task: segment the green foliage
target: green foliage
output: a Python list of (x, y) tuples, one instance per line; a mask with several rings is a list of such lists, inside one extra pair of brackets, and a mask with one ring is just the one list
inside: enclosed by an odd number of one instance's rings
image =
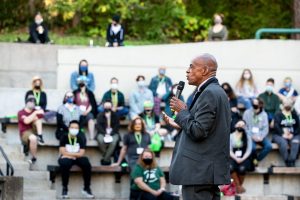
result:
[[(119, 14), (122, 19), (122, 23), (125, 27), (126, 39), (154, 41), (157, 42), (179, 42), (202, 41), (207, 38), (208, 30), (213, 22), (212, 17), (214, 13), (223, 13), (225, 17), (224, 23), (227, 27), (229, 31), (229, 39), (242, 39), (253, 38), (257, 29), (262, 28), (273, 28), (292, 27), (292, 0), (200, 0), (100, 0), (41, 0), (39, 1), (34, 1), (35, 11), (42, 11), (46, 22), (47, 21), (51, 31), (67, 34), (75, 34), (93, 38), (100, 38), (105, 41), (107, 27), (111, 20), (111, 17), (115, 14)], [(33, 16), (32, 9), (29, 13), (29, 1), (19, 0), (3, 0), (5, 5), (0, 7), (0, 32), (27, 27)], [(266, 35), (269, 38), (285, 38), (290, 36)]]

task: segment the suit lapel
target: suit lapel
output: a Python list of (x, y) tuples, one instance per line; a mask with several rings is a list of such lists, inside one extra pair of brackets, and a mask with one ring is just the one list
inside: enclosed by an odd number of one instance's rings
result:
[(214, 83), (218, 83), (218, 80), (214, 77), (210, 79), (205, 83), (205, 84), (200, 87), (199, 91), (197, 91), (189, 108), (189, 110), (191, 110), (197, 100), (200, 95), (209, 84)]

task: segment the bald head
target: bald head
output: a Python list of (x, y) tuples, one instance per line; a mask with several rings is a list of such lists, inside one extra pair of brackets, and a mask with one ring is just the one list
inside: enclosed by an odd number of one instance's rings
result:
[(211, 77), (216, 76), (217, 68), (218, 67), (217, 64), (216, 59), (210, 54), (205, 54), (198, 56), (192, 60), (191, 64), (188, 70), (187, 71), (187, 78), (189, 82), (190, 85), (194, 85), (197, 86), (201, 84), (204, 81)]
[(194, 62), (198, 64), (201, 64), (207, 67), (209, 72), (216, 72), (218, 67), (217, 62), (214, 56), (210, 54), (206, 53), (196, 57), (193, 61)]

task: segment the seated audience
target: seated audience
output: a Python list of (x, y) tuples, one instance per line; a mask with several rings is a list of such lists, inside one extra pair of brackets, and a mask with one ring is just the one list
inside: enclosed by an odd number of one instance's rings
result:
[(28, 161), (32, 164), (36, 162), (37, 150), (37, 144), (44, 145), (45, 143), (43, 139), (42, 132), (42, 118), (44, 113), (43, 109), (35, 110), (35, 100), (34, 96), (30, 95), (26, 98), (26, 103), (25, 108), (24, 108), (18, 112), (18, 125), (19, 129), (20, 137), (22, 144), (26, 146), (29, 150), (32, 156), (32, 158)]
[[(245, 121), (246, 125), (246, 130), (247, 134), (251, 137), (253, 142), (252, 145), (252, 152), (254, 160), (254, 164), (257, 165), (257, 161), (260, 161), (267, 156), (267, 155), (272, 149), (272, 145), (268, 138), (267, 137), (269, 130), (269, 126), (267, 113), (264, 110), (264, 105), (262, 100), (257, 98), (253, 98), (255, 99), (252, 99), (252, 108), (246, 110), (243, 115), (243, 120)], [(263, 147), (262, 148), (259, 154), (257, 154), (256, 149), (256, 144), (258, 144)]]
[(111, 47), (115, 47), (124, 46), (123, 41), (124, 43), (124, 35), (125, 33), (124, 28), (120, 23), (120, 16), (116, 15), (115, 14), (112, 18), (112, 23), (108, 25), (107, 29), (107, 33), (106, 36), (107, 42), (106, 46)]
[(154, 106), (152, 102), (150, 101), (145, 101), (144, 104), (144, 111), (140, 116), (145, 122), (146, 128), (146, 132), (150, 134), (150, 136), (152, 136), (156, 133), (157, 133), (161, 136), (164, 136), (168, 134), (167, 130), (163, 128), (161, 128), (159, 116), (154, 113)]
[[(264, 103), (264, 109), (266, 112), (268, 116), (269, 124), (270, 122), (271, 124), (275, 114), (276, 113), (280, 110), (279, 108), (280, 104), (280, 100), (278, 96), (274, 93), (274, 83), (275, 83), (273, 78), (269, 78), (266, 83), (266, 87), (265, 92), (264, 92), (259, 95), (259, 99), (261, 99)], [(270, 127), (273, 128), (273, 127), (272, 123)]]
[(83, 76), (87, 77), (86, 78), (87, 83), (87, 87), (90, 91), (94, 92), (95, 88), (94, 76), (93, 73), (89, 72), (88, 68), (88, 64), (87, 60), (81, 60), (79, 63), (79, 67), (78, 71), (79, 72), (75, 71), (71, 74), (70, 82), (71, 88), (73, 91), (78, 89), (79, 87), (78, 83), (78, 79)]
[(239, 119), (241, 119), (240, 113), (237, 107), (238, 101), (237, 103), (237, 98), (230, 84), (226, 82), (221, 85), (227, 95), (229, 102), (231, 110), (231, 118), (232, 116), (231, 125), (231, 131), (232, 133), (235, 129), (235, 125)]
[(114, 163), (113, 166), (119, 166), (125, 157), (127, 157), (127, 161), (129, 165), (130, 170), (133, 170), (135, 166), (139, 156), (144, 150), (146, 147), (147, 149), (151, 142), (151, 138), (150, 135), (146, 132), (145, 125), (143, 121), (140, 117), (136, 117), (136, 118), (132, 120), (129, 126), (129, 132), (125, 135), (124, 136), (123, 140), (123, 144), (117, 163)]
[(79, 89), (73, 91), (74, 97), (74, 102), (80, 109), (83, 113), (82, 114), (83, 124), (88, 126), (89, 138), (92, 141), (95, 137), (95, 132), (94, 134), (95, 125), (94, 120), (97, 115), (97, 106), (95, 98), (93, 92), (88, 89), (87, 86), (87, 81), (85, 76), (81, 76), (78, 80)]
[(238, 97), (238, 104), (242, 105), (243, 107), (243, 108), (247, 109), (251, 108), (251, 99), (257, 97), (258, 93), (257, 88), (254, 82), (252, 73), (250, 69), (244, 69), (242, 75), (239, 80), (236, 86), (236, 94)]
[(294, 103), (296, 99), (298, 95), (298, 94), (297, 90), (293, 87), (292, 83), (292, 79), (290, 77), (286, 77), (284, 80), (284, 87), (279, 90), (279, 94), (278, 94), (282, 102), (285, 98), (291, 98)]
[(61, 137), (60, 142), (60, 146), (59, 150), (60, 156), (58, 162), (60, 166), (62, 181), (62, 198), (64, 199), (69, 198), (68, 193), (68, 187), (70, 170), (74, 164), (75, 165), (79, 166), (82, 170), (84, 185), (82, 192), (85, 198), (95, 198), (91, 191), (90, 187), (91, 181), (91, 165), (88, 158), (84, 156), (86, 147), (86, 139), (83, 133), (80, 132), (80, 127), (78, 121), (75, 120), (70, 122), (69, 126), (69, 130)]
[(228, 31), (225, 25), (222, 24), (224, 17), (224, 15), (222, 14), (215, 14), (214, 17), (214, 26), (209, 29), (208, 36), (208, 40), (211, 41), (220, 41), (227, 40), (228, 35)]
[(294, 167), (295, 166), (295, 162), (297, 158), (299, 150), (300, 137), (299, 132), (299, 119), (296, 113), (293, 109), (293, 101), (290, 99), (285, 99), (282, 104), (282, 111), (275, 114), (274, 121), (274, 128), (273, 141), (279, 145), (279, 151), (281, 155), (285, 162), (286, 166), (290, 167)]
[(117, 146), (120, 139), (119, 132), (119, 119), (117, 115), (112, 109), (112, 104), (110, 101), (106, 101), (103, 106), (104, 106), (104, 111), (99, 113), (97, 117), (97, 121), (96, 126), (98, 133), (97, 139), (99, 144), (99, 148), (100, 150), (103, 154), (101, 161), (101, 165), (111, 165), (111, 158), (116, 149)]
[(44, 23), (43, 22), (43, 18), (41, 14), (39, 13), (38, 12), (35, 16), (35, 20), (34, 21), (29, 27), (29, 37), (28, 41), (32, 43), (49, 43), (50, 41), (49, 37), (48, 36), (48, 30)]
[(300, 99), (298, 96), (294, 105), (294, 108), (298, 115), (300, 120)]
[(152, 92), (154, 97), (154, 111), (156, 115), (160, 115), (161, 113), (161, 103), (163, 102), (165, 103), (167, 99), (168, 93), (170, 92), (172, 85), (172, 81), (169, 77), (165, 75), (166, 73), (166, 67), (160, 67), (158, 71), (159, 73), (159, 74), (153, 77), (150, 82), (149, 88)]
[(130, 194), (130, 200), (172, 200), (179, 199), (179, 197), (172, 196), (170, 193), (166, 192), (166, 182), (164, 174), (160, 168), (157, 164), (155, 158), (154, 153), (149, 150), (150, 149), (145, 149), (138, 159), (137, 164), (131, 174), (132, 181), (131, 185)]
[[(102, 100), (102, 104), (103, 103), (109, 100), (112, 102), (112, 111), (116, 113), (117, 114), (119, 118), (125, 118), (129, 112), (129, 110), (126, 106), (125, 108), (125, 101), (124, 94), (119, 90), (118, 89), (118, 79), (114, 77), (113, 77), (110, 82), (111, 82), (111, 89), (104, 93)], [(99, 112), (104, 110), (103, 106), (99, 106), (98, 108)]]
[(30, 95), (34, 96), (35, 100), (35, 108), (36, 110), (43, 109), (45, 113), (47, 105), (47, 96), (45, 92), (43, 90), (43, 83), (41, 78), (37, 76), (34, 76), (32, 80), (32, 89), (26, 92), (25, 99), (26, 100), (29, 95)]
[(238, 121), (236, 125), (235, 124), (236, 129), (230, 136), (230, 153), (231, 161), (230, 168), (231, 176), (233, 180), (236, 187), (236, 192), (239, 193), (243, 193), (246, 191), (244, 187), (243, 186), (244, 181), (246, 172), (251, 170), (251, 161), (250, 157), (252, 149), (252, 141), (251, 137), (247, 135), (246, 130), (245, 131), (246, 126), (245, 122), (243, 120), (239, 120), (241, 121)]
[(80, 119), (83, 112), (75, 103), (74, 105), (74, 95), (72, 92), (68, 91), (65, 95), (63, 100), (63, 104), (62, 105), (58, 107), (57, 115), (56, 120), (57, 118), (57, 122), (56, 137), (58, 140), (64, 133), (68, 133), (68, 127), (70, 122), (74, 120), (78, 121), (82, 121)]
[(146, 86), (145, 81), (145, 77), (141, 75), (139, 75), (136, 79), (137, 84), (138, 88), (132, 92), (129, 99), (129, 103), (130, 109), (129, 111), (130, 119), (134, 119), (136, 117), (144, 111), (144, 103), (145, 101), (149, 101), (154, 102), (153, 99), (153, 95), (151, 91)]

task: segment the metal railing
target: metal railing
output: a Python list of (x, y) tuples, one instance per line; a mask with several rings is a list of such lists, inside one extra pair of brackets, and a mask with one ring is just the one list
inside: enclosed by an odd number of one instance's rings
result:
[[(0, 151), (2, 154), (2, 155), (6, 162), (6, 176), (13, 176), (14, 174), (14, 169), (6, 154), (1, 146), (0, 147)], [(0, 175), (3, 176), (4, 176), (4, 174), (0, 168)]]
[(261, 35), (264, 33), (281, 34), (295, 34), (299, 33), (300, 35), (300, 28), (260, 28), (262, 29), (258, 29), (255, 34), (255, 39), (261, 39)]

